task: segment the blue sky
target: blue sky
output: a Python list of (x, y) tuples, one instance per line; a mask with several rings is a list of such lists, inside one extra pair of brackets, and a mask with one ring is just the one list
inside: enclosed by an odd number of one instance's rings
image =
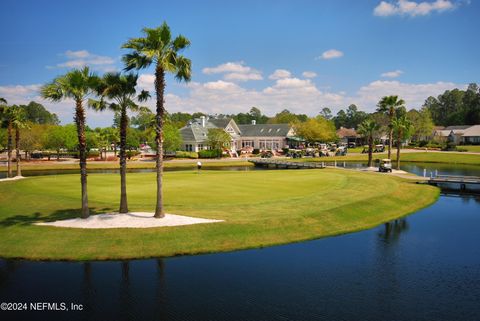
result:
[[(21, 103), (38, 98), (38, 87), (73, 67), (88, 64), (100, 74), (106, 71), (123, 69), (120, 58), (126, 51), (119, 48), (129, 37), (139, 36), (143, 27), (156, 27), (166, 20), (174, 34), (181, 33), (189, 38), (193, 44), (183, 53), (193, 61), (193, 79), (188, 85), (179, 84), (169, 77), (166, 102), (168, 111), (224, 113), (246, 112), (255, 105), (270, 116), (285, 108), (315, 116), (322, 107), (329, 107), (335, 112), (353, 102), (363, 110), (372, 111), (382, 95), (397, 94), (406, 100), (409, 108), (419, 108), (426, 96), (439, 94), (447, 89), (462, 87), (471, 82), (479, 82), (480, 66), (478, 60), (480, 45), (476, 37), (480, 29), (479, 2), (450, 0), (390, 1), (186, 1), (179, 2), (163, 1), (74, 1), (18, 1), (3, 0), (0, 5), (2, 16), (0, 23), (0, 95), (13, 103)], [(41, 101), (51, 110), (58, 113), (63, 123), (72, 122), (73, 106), (69, 101), (56, 104)], [(91, 126), (111, 124), (111, 115), (88, 112), (88, 119)], [(140, 88), (152, 89), (152, 69), (141, 71)]]

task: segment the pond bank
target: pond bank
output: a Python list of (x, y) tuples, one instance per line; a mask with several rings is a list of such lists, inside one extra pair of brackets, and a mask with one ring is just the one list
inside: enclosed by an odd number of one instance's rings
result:
[[(158, 257), (228, 251), (282, 244), (347, 233), (373, 227), (384, 222), (407, 215), (433, 203), (439, 195), (438, 189), (395, 177), (352, 171), (325, 169), (323, 170), (243, 171), (165, 172), (165, 188), (166, 210), (171, 213), (226, 221), (220, 224), (202, 224), (191, 226), (155, 228), (139, 231), (130, 229), (84, 230), (37, 226), (31, 223), (79, 217), (79, 188), (78, 175), (45, 176), (0, 184), (0, 257), (60, 260), (120, 259)], [(89, 204), (94, 214), (116, 211), (119, 195), (112, 193), (118, 185), (118, 175), (89, 174)], [(127, 176), (130, 211), (149, 212), (155, 207), (155, 173), (134, 173)]]

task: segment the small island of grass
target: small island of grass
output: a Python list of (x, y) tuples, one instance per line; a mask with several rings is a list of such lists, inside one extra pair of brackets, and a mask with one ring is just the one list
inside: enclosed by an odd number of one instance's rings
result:
[[(211, 219), (225, 220), (219, 223), (172, 227), (137, 229), (111, 229), (93, 230), (39, 226), (32, 223), (79, 217), (79, 175), (68, 175), (35, 177), (13, 182), (1, 182), (0, 187), (0, 257), (57, 260), (120, 259), (158, 257), (226, 251), (268, 246), (324, 237), (366, 229), (411, 213), (434, 202), (439, 194), (438, 189), (401, 178), (373, 173), (328, 169), (322, 170), (242, 171), (169, 172), (165, 174), (165, 206), (168, 213)], [(115, 211), (118, 203), (118, 175), (92, 174), (89, 178), (89, 193), (91, 214)], [(152, 211), (155, 203), (155, 173), (132, 173), (127, 176), (130, 211)]]

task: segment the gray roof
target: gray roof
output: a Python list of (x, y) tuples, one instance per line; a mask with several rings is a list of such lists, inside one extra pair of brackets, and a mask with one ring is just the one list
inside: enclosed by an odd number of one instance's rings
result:
[(475, 126), (470, 126), (469, 128), (465, 130), (463, 136), (466, 137), (480, 136), (480, 125), (473, 125)]
[(209, 121), (207, 121), (205, 127), (202, 127), (201, 123), (194, 122), (180, 129), (180, 133), (182, 137), (183, 141), (192, 141), (201, 142), (207, 140), (207, 138), (208, 130), (214, 128), (218, 128)]
[(232, 119), (230, 118), (212, 118), (207, 120), (217, 127), (221, 128), (225, 128), (229, 123)]
[(241, 132), (241, 137), (274, 137), (281, 136), (286, 137), (292, 127), (288, 124), (258, 124), (254, 125), (250, 124), (251, 125), (238, 125)]
[(449, 126), (443, 129), (446, 130), (464, 130), (472, 126), (470, 125), (458, 125), (454, 126)]

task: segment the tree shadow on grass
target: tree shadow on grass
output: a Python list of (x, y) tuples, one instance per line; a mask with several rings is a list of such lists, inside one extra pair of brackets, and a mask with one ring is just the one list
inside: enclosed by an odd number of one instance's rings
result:
[[(31, 225), (38, 222), (50, 222), (54, 221), (67, 219), (78, 218), (81, 216), (81, 208), (77, 208), (75, 209), (63, 209), (55, 211), (48, 215), (43, 215), (39, 212), (36, 212), (30, 215), (17, 215), (8, 217), (0, 221), (0, 227), (23, 226)], [(106, 212), (110, 212), (114, 209), (110, 208), (89, 208), (91, 215), (101, 214)]]

